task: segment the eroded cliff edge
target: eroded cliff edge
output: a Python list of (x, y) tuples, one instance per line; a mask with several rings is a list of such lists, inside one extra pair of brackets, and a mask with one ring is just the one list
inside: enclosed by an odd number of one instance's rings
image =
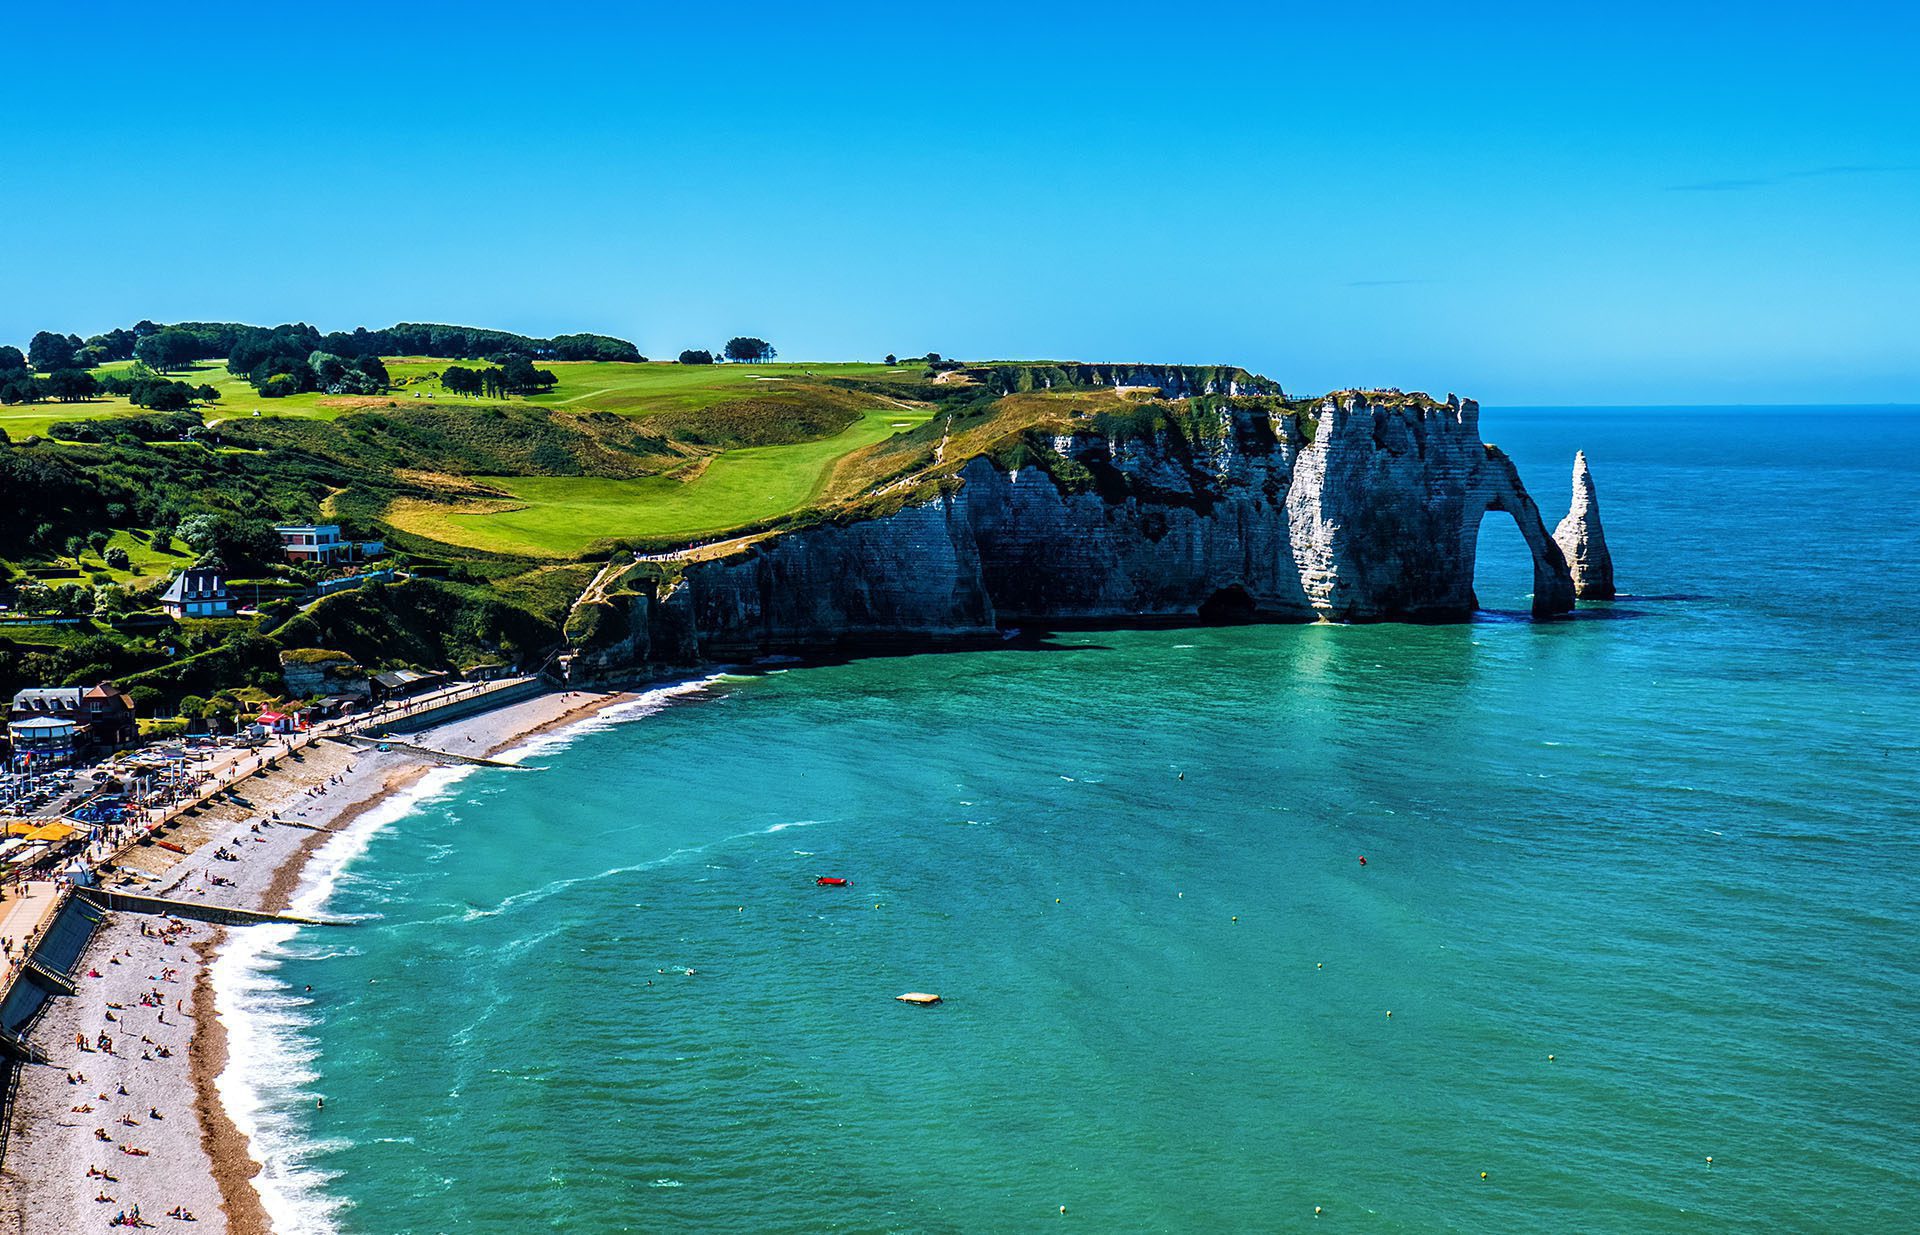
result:
[(923, 645), (989, 638), (1009, 626), (1175, 624), (1214, 620), (1449, 621), (1472, 615), (1475, 551), (1481, 520), (1489, 510), (1512, 516), (1532, 552), (1536, 617), (1571, 611), (1575, 592), (1568, 565), (1506, 455), (1481, 441), (1476, 403), (1350, 392), (1307, 403), (1275, 397), (1207, 397), (1092, 410), (1039, 394), (981, 424), (947, 422), (936, 446), (875, 486), (867, 499), (815, 526), (780, 532), (715, 560), (638, 562), (570, 623), (576, 676), (850, 646)]

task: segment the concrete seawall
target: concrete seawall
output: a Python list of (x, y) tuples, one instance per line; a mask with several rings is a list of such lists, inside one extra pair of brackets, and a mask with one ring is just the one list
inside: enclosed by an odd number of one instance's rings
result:
[(28, 1042), (28, 1034), (53, 997), (73, 994), (77, 966), (106, 912), (76, 896), (68, 895), (54, 915), (46, 930), (41, 934), (0, 1001), (0, 1161), (4, 1159), (18, 1072), (23, 1066), (48, 1063), (45, 1053)]
[(529, 678), (459, 698), (446, 701), (418, 711), (375, 719), (354, 728), (355, 733), (365, 736), (374, 736), (388, 732), (413, 732), (534, 697), (550, 690), (550, 685), (541, 678)]

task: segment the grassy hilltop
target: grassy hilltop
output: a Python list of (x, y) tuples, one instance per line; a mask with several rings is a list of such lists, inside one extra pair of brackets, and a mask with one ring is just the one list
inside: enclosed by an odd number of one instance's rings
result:
[[(893, 364), (711, 364), (539, 359), (526, 388), (480, 395), (449, 389), (450, 368), (488, 362), (397, 353), (358, 363), (380, 378), (375, 393), (262, 392), (262, 369), (240, 375), (216, 359), (175, 363), (160, 378), (121, 359), (86, 370), (111, 388), (129, 376), (178, 382), (195, 393), (186, 407), (160, 413), (118, 394), (0, 407), (0, 605), (0, 687), (117, 678), (156, 716), (230, 709), (280, 695), (279, 654), (342, 650), (371, 667), (536, 664), (559, 646), (569, 610), (609, 557), (628, 550), (658, 552), (889, 511), (933, 494), (976, 454), (1043, 469), (1069, 487), (1098, 481), (1051, 450), (1055, 434), (1092, 425), (1104, 432), (1211, 433), (1218, 389), (1254, 390), (1277, 411), (1290, 410), (1276, 387), (1239, 370), (1027, 363), (962, 366), (932, 358)], [(310, 599), (325, 570), (281, 561), (272, 522), (340, 521), (354, 538), (383, 539), (411, 580)], [(255, 611), (234, 619), (157, 624), (146, 617), (171, 574), (198, 561), (220, 564)], [(1168, 372), (1195, 398), (1160, 398)]]

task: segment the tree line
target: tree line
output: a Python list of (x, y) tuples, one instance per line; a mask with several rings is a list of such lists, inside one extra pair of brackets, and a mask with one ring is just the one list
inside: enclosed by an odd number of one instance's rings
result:
[(536, 359), (642, 362), (645, 358), (631, 341), (594, 333), (572, 333), (543, 338), (490, 329), (427, 323), (401, 323), (386, 329), (321, 332), (302, 323), (269, 328), (234, 322), (183, 322), (166, 325), (143, 319), (130, 328), (119, 328), (88, 337), (42, 330), (32, 338), (25, 360), (42, 374), (68, 368), (96, 368), (105, 363), (138, 358), (162, 373), (198, 361), (227, 359), (243, 340), (265, 333), (294, 331), (314, 339), (309, 348), (350, 359), (365, 356), (418, 355), (450, 359), (484, 359), (516, 352)]
[(43, 376), (33, 374), (19, 349), (0, 346), (0, 405), (54, 401), (68, 403), (88, 400), (103, 395), (126, 397), (137, 406), (159, 411), (182, 411), (196, 402), (209, 402), (219, 399), (219, 392), (209, 384), (194, 386), (162, 377), (144, 364), (137, 364), (128, 373), (99, 376), (77, 367), (58, 368)]
[(493, 397), (504, 397), (510, 394), (530, 395), (547, 391), (557, 384), (558, 378), (551, 371), (536, 368), (525, 356), (515, 355), (506, 358), (502, 364), (481, 369), (450, 365), (440, 373), (440, 381), (443, 388), (452, 393)]
[[(772, 360), (777, 354), (776, 349), (764, 340), (752, 337), (736, 336), (726, 343), (721, 354), (729, 361), (740, 363), (757, 363)], [(714, 352), (702, 349), (686, 349), (677, 356), (679, 363), (687, 365), (709, 365), (717, 362)]]

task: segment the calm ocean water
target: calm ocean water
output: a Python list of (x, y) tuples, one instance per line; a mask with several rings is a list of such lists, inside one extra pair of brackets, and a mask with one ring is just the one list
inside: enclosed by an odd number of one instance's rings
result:
[[(1565, 508), (1573, 450), (1589, 451), (1626, 599), (1563, 624), (1520, 622), (1529, 576), (1517, 531), (1487, 519), (1478, 623), (1453, 627), (1286, 627), (1061, 636), (1057, 650), (910, 657), (719, 678), (704, 692), (536, 749), (537, 772), (448, 773), (330, 853), (307, 903), (369, 918), (355, 930), (253, 935), (220, 969), (235, 1036), (227, 1095), (268, 1160), (265, 1190), (285, 1232), (836, 1231), (1904, 1232), (1920, 1229), (1920, 654), (1920, 414), (1850, 410), (1486, 411), (1485, 433), (1512, 453), (1552, 523)], [(945, 995), (933, 1010), (894, 1002), (908, 989)]]

